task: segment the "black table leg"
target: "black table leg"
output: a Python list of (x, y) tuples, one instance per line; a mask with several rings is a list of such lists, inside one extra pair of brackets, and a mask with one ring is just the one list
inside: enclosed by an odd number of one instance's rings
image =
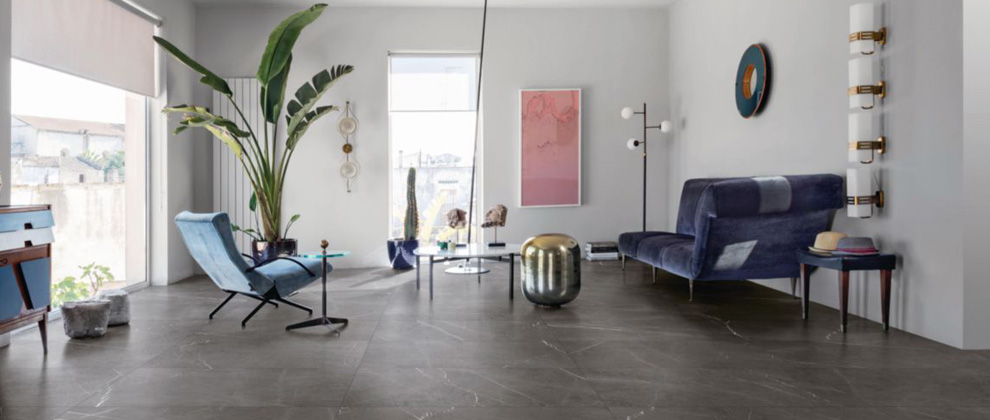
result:
[(430, 296), (430, 300), (434, 299), (433, 298), (433, 293), (434, 285), (433, 287), (434, 279), (434, 257), (430, 255), (429, 260), (429, 280)]
[(884, 331), (889, 331), (889, 326), (890, 299), (891, 297), (891, 278), (892, 274), (891, 270), (881, 270), (881, 287), (882, 309), (882, 315)]
[(509, 261), (510, 265), (509, 274), (509, 282), (510, 296), (510, 300), (514, 300), (514, 263), (515, 255), (509, 255)]
[(420, 288), (420, 270), (421, 256), (417, 255), (416, 258), (416, 289), (419, 290)]
[(847, 328), (848, 308), (849, 282), (849, 271), (839, 271), (839, 283), (840, 315), (841, 323), (840, 328), (841, 332), (845, 333)]
[[(349, 319), (341, 318), (327, 317), (327, 293), (326, 289), (327, 277), (327, 259), (325, 245), (324, 246), (324, 255), (322, 259), (323, 264), (322, 279), (322, 312), (320, 317), (295, 324), (287, 326), (285, 331), (315, 326), (325, 326), (331, 329), (331, 331), (339, 333), (340, 329), (347, 326)], [(342, 326), (339, 328), (334, 328), (335, 323)], [(248, 318), (248, 319), (255, 313), (253, 312)], [(245, 318), (244, 322), (248, 321)]]
[(811, 267), (805, 264), (801, 264), (800, 268), (802, 284), (802, 297), (801, 295), (802, 303), (802, 315), (803, 319), (808, 319), (810, 303), (810, 275)]

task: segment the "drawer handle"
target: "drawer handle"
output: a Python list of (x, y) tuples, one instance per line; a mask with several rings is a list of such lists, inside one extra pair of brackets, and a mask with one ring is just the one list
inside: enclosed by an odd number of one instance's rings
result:
[(8, 259), (4, 258), (2, 259), (0, 259), (0, 266), (4, 266), (8, 264)]
[(25, 230), (29, 230), (33, 229), (33, 224), (30, 222), (28, 222), (24, 224), (24, 228)]

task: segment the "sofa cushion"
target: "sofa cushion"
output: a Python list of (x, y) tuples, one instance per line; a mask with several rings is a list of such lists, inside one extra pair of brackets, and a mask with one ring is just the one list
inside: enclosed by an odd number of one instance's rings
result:
[(293, 262), (285, 260), (278, 260), (257, 268), (257, 272), (274, 283), (279, 295), (286, 296), (308, 285), (319, 278), (322, 273), (321, 265), (322, 259), (298, 258), (291, 258), (301, 263), (316, 276), (311, 276), (297, 264)]
[[(687, 235), (683, 235), (671, 233), (662, 233), (662, 234), (649, 237), (641, 241), (637, 253), (637, 259), (646, 263), (666, 269), (663, 263), (665, 259), (664, 255), (670, 247), (687, 245), (689, 248), (693, 247), (694, 237)], [(690, 253), (687, 258), (690, 260)]]
[(641, 241), (647, 238), (658, 235), (667, 235), (670, 233), (655, 231), (638, 231), (636, 232), (628, 232), (620, 234), (618, 242), (619, 251), (623, 254), (637, 259), (637, 252)]

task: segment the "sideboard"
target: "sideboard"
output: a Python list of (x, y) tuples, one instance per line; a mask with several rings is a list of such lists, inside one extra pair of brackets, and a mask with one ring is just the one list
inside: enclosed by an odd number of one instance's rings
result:
[(51, 245), (54, 241), (52, 230), (54, 219), (49, 205), (30, 205), (26, 206), (0, 206), (0, 334), (37, 322), (41, 336), (43, 351), (47, 354), (47, 330), (48, 314), (51, 310)]

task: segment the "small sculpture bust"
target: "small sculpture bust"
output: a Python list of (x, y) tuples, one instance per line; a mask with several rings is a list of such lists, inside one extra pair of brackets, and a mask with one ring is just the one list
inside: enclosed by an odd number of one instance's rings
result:
[(450, 228), (457, 229), (465, 228), (467, 226), (466, 211), (456, 208), (448, 212), (446, 216), (448, 225)]
[(482, 225), (482, 228), (499, 227), (504, 227), (506, 222), (507, 212), (507, 207), (503, 205), (500, 204), (496, 205), (487, 212), (485, 217), (485, 221)]

